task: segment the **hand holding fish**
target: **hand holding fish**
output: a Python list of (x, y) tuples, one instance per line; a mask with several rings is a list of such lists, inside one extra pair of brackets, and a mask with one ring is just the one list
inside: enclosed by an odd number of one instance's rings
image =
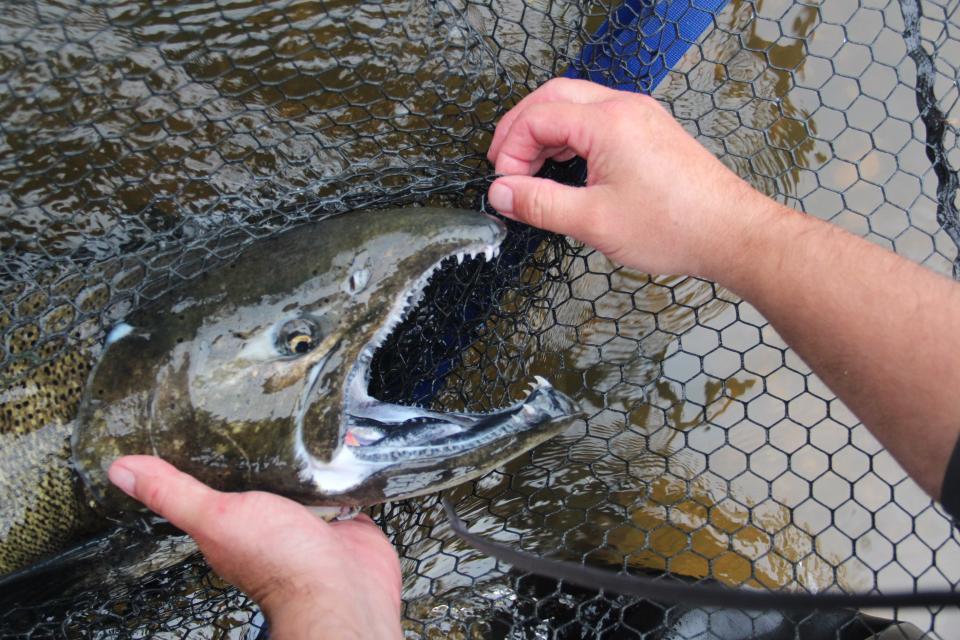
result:
[(215, 571), (256, 600), (270, 621), (272, 638), (328, 637), (333, 638), (400, 638), (400, 570), (397, 554), (380, 529), (366, 516), (329, 524), (291, 500), (263, 492), (227, 493), (217, 492), (159, 459), (148, 456), (128, 456), (117, 461), (110, 469), (110, 479), (123, 490), (193, 537)]
[[(960, 331), (960, 287), (955, 282), (813, 216), (802, 215), (752, 189), (696, 141), (653, 98), (609, 89), (585, 81), (553, 80), (526, 97), (500, 121), (487, 156), (502, 176), (489, 187), (489, 204), (508, 217), (578, 238), (622, 264), (656, 274), (692, 274), (715, 280), (755, 306), (816, 373), (891, 452), (910, 475), (956, 517), (960, 517), (960, 446), (953, 455), (952, 478), (944, 478), (960, 433), (960, 409), (954, 396), (960, 385)], [(547, 158), (563, 161), (576, 155), (586, 159), (588, 170), (587, 187), (570, 187), (533, 176)]]

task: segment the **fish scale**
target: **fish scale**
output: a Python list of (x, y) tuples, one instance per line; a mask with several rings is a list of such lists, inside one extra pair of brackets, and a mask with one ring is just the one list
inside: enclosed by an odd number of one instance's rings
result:
[[(0, 395), (0, 492), (5, 498), (0, 504), (0, 574), (14, 570), (61, 548), (76, 537), (78, 531), (84, 529), (90, 515), (82, 500), (70, 463), (70, 437), (84, 384), (93, 364), (92, 349), (73, 349), (64, 351), (45, 364), (25, 373), (24, 377), (4, 389)], [(31, 341), (13, 343), (12, 347), (26, 351), (37, 346)], [(41, 346), (39, 355), (53, 348)]]
[[(21, 568), (42, 557), (58, 551), (91, 529), (96, 520), (85, 501), (72, 469), (70, 440), (82, 391), (99, 351), (90, 322), (74, 325), (77, 315), (107, 300), (107, 289), (99, 285), (85, 290), (82, 279), (73, 278), (46, 283), (48, 288), (8, 293), (0, 318), (0, 328), (10, 328), (5, 346), (8, 358), (0, 391), (0, 493), (4, 498), (0, 505), (0, 575)], [(72, 326), (74, 332), (68, 337), (61, 332)], [(78, 301), (54, 304), (51, 299)]]

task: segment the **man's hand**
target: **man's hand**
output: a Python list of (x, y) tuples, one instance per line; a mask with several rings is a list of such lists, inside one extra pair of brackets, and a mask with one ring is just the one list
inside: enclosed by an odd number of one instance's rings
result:
[[(535, 226), (570, 235), (594, 247), (618, 262), (650, 273), (710, 275), (715, 263), (726, 264), (742, 255), (740, 242), (752, 225), (760, 224), (757, 214), (776, 205), (750, 187), (690, 136), (664, 108), (648, 96), (609, 89), (588, 81), (560, 79), (550, 81), (523, 99), (499, 122), (487, 156), (501, 176), (489, 189), (489, 203), (503, 214)], [(577, 154), (589, 164), (586, 188), (569, 187), (533, 176), (547, 159), (566, 160)]]
[(366, 516), (329, 525), (292, 500), (263, 492), (225, 493), (215, 491), (160, 459), (148, 456), (127, 456), (116, 461), (108, 472), (115, 485), (193, 537), (213, 569), (224, 579), (238, 586), (262, 607), (271, 624), (272, 638), (400, 638), (400, 571), (397, 553), (379, 528)]

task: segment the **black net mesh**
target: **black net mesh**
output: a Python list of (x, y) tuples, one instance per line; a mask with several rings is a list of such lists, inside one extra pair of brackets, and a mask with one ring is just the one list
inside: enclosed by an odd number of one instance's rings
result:
[[(473, 0), (122, 2), (51, 1), (7, 3), (0, 14), (0, 332), (0, 412), (9, 423), (42, 416), (68, 429), (83, 380), (106, 329), (133, 308), (256, 240), (301, 221), (358, 209), (434, 203), (480, 208), (492, 168), (483, 159), (496, 119), (522, 96), (570, 67), (605, 19), (624, 20), (617, 3), (552, 0)], [(543, 374), (584, 406), (587, 419), (498, 472), (451, 492), (459, 511), (478, 533), (543, 554), (618, 569), (754, 588), (878, 590), (949, 587), (960, 582), (960, 540), (948, 520), (753, 308), (710, 282), (684, 277), (652, 277), (618, 267), (595, 252), (538, 232), (513, 228), (501, 261), (493, 268), (468, 263), (433, 282), (425, 302), (378, 355), (372, 390), (381, 398), (459, 408), (504, 406), (533, 374)], [(958, 275), (956, 187), (960, 23), (955, 2), (735, 1), (724, 4), (678, 62), (659, 57), (669, 72), (653, 93), (715, 154), (760, 190), (939, 271)], [(434, 497), (375, 510), (400, 552), (404, 576), (404, 627), (409, 637), (750, 637), (781, 628), (786, 637), (867, 638), (873, 628), (863, 616), (834, 617), (821, 636), (809, 631), (824, 617), (696, 610), (586, 591), (513, 571), (454, 540)], [(0, 636), (255, 638), (262, 621), (254, 606), (193, 559), (135, 581), (22, 603), (0, 612)], [(955, 610), (871, 611), (946, 638), (960, 621)], [(639, 90), (653, 86), (650, 74), (592, 60), (578, 66), (580, 72)], [(44, 368), (65, 366), (79, 383), (50, 391)]]

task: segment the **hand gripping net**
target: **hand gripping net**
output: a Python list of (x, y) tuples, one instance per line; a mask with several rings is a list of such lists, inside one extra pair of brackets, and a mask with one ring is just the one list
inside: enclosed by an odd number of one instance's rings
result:
[[(572, 66), (603, 22), (625, 20), (619, 4), (546, 0), (395, 0), (356, 2), (222, 0), (208, 3), (12, 2), (0, 18), (0, 379), (0, 413), (17, 417), (17, 389), (36, 393), (44, 365), (76, 357), (78, 371), (110, 325), (132, 309), (256, 240), (300, 222), (355, 209), (431, 203), (480, 208), (491, 171), (483, 156), (496, 121), (516, 100)], [(503, 406), (537, 373), (580, 400), (588, 416), (566, 433), (487, 477), (449, 493), (474, 532), (544, 555), (617, 569), (753, 588), (879, 590), (952, 587), (960, 580), (960, 541), (948, 520), (751, 306), (708, 281), (634, 273), (562, 238), (514, 228), (503, 256), (494, 269), (468, 263), (433, 282), (427, 300), (377, 357), (373, 389), (381, 398), (453, 408)], [(955, 2), (737, 1), (721, 7), (679, 61), (669, 61), (654, 94), (715, 154), (760, 190), (941, 272), (959, 275), (956, 188), (960, 23)], [(410, 637), (706, 637), (676, 625), (685, 608), (577, 589), (513, 571), (454, 540), (434, 498), (377, 508), (376, 514), (402, 555), (405, 597), (404, 626)], [(0, 611), (0, 636), (255, 638), (263, 621), (254, 606), (196, 559), (146, 578)], [(650, 75), (593, 58), (578, 67), (580, 74), (636, 91), (651, 88)], [(946, 638), (959, 622), (955, 609), (876, 611)], [(710, 611), (700, 618), (718, 626), (732, 619), (758, 636), (767, 627), (763, 613)], [(852, 619), (828, 637), (865, 637)], [(57, 419), (69, 421), (77, 390), (67, 393)], [(788, 619), (799, 635), (820, 613)], [(646, 37), (638, 47), (658, 60)]]

